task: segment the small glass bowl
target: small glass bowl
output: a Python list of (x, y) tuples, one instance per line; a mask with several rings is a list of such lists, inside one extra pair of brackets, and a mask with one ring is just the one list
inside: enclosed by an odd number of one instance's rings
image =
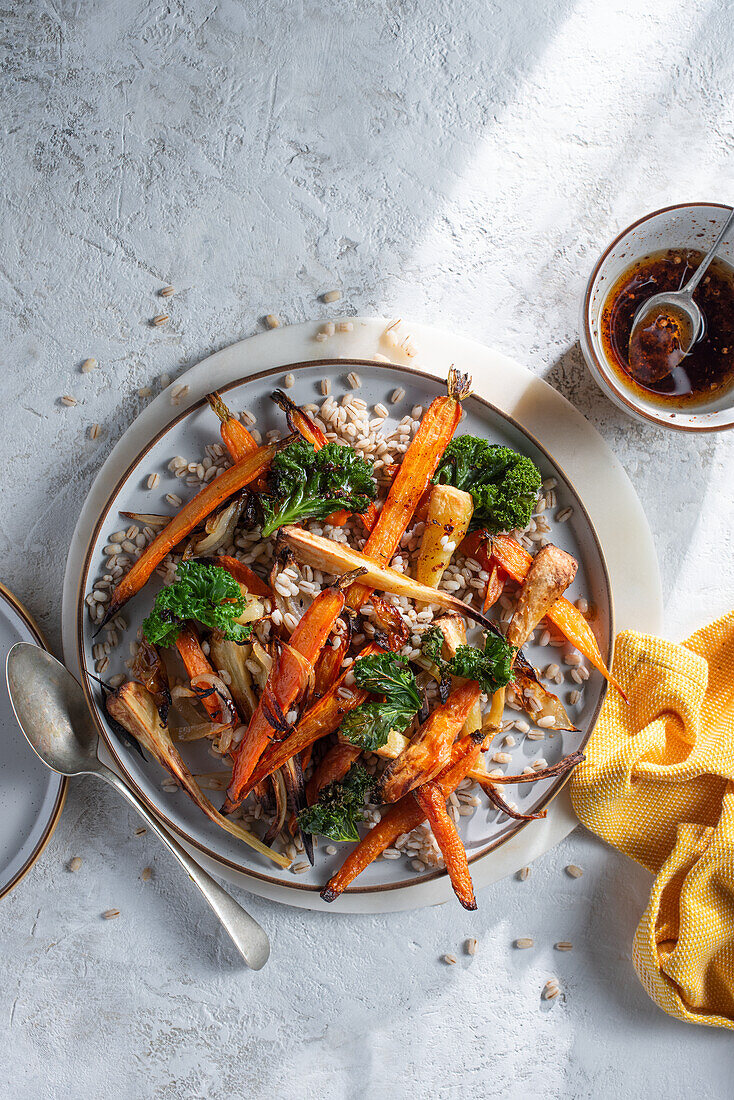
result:
[[(606, 249), (596, 264), (588, 282), (582, 305), (580, 328), (580, 342), (587, 365), (598, 385), (617, 406), (639, 421), (690, 432), (717, 431), (734, 427), (734, 386), (718, 394), (714, 400), (678, 407), (656, 403), (622, 382), (608, 360), (602, 346), (600, 331), (601, 313), (609, 291), (622, 273), (646, 255), (673, 248), (693, 248), (706, 253), (733, 208), (719, 203), (691, 203), (667, 207), (645, 216), (623, 231)], [(722, 244), (716, 255), (734, 267), (734, 239)]]

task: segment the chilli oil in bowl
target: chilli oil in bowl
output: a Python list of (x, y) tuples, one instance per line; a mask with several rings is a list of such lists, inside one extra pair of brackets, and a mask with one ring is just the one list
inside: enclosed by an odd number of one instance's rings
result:
[(629, 340), (635, 315), (641, 304), (659, 292), (679, 290), (691, 276), (705, 255), (701, 250), (679, 248), (652, 253), (636, 261), (618, 277), (605, 299), (600, 318), (601, 344), (607, 360), (623, 384), (628, 388), (662, 405), (686, 406), (711, 402), (727, 391), (734, 382), (734, 269), (718, 258), (714, 260), (693, 296), (703, 316), (703, 333), (690, 351), (668, 376), (657, 381), (644, 383), (631, 375), (629, 365)]

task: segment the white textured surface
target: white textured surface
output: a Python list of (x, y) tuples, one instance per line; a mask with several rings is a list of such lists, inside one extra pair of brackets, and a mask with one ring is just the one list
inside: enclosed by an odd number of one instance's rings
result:
[[(601, 430), (627, 468), (651, 517), (662, 564), (669, 635), (678, 638), (730, 605), (733, 588), (732, 436), (686, 438), (635, 425), (603, 399), (585, 373), (576, 342), (578, 301), (593, 258), (616, 230), (649, 208), (684, 199), (729, 200), (734, 52), (726, 2), (632, 4), (548, 3), (297, 4), (224, 2), (16, 2), (5, 16), (2, 197), (5, 214), (0, 260), (3, 509), (0, 541), (5, 578), (57, 643), (62, 558), (94, 468), (141, 404), (136, 390), (259, 328), (259, 316), (272, 310), (288, 321), (335, 314), (380, 312), (436, 322), (485, 340), (528, 364), (567, 394)], [(453, 907), (378, 918), (303, 913), (252, 900), (251, 909), (273, 935), (273, 959), (258, 976), (241, 970), (186, 882), (151, 838), (133, 839), (134, 821), (109, 792), (85, 780), (73, 785), (62, 822), (42, 862), (0, 907), (0, 1080), (12, 1080), (14, 1096), (232, 1097), (527, 1096), (724, 1095), (729, 1088), (728, 1036), (671, 1022), (648, 1001), (631, 968), (628, 948), (650, 884), (645, 873), (580, 831), (535, 866), (528, 882), (507, 881), (482, 892), (475, 916)], [(177, 286), (168, 327), (148, 327), (162, 304), (155, 292), (168, 281)], [(546, 1008), (538, 993), (552, 972), (561, 978), (566, 998)], [(345, 292), (336, 309), (315, 300), (334, 285)], [(569, 880), (561, 868), (572, 860), (587, 868), (582, 880)], [(473, 961), (459, 952), (470, 933), (481, 941)], [(533, 935), (534, 951), (512, 951), (514, 937)], [(75, 853), (85, 862), (74, 876), (63, 865)], [(87, 355), (100, 361), (90, 376), (78, 372)], [(551, 950), (559, 938), (575, 942), (571, 954)], [(84, 434), (93, 421), (105, 430), (95, 443)], [(458, 953), (455, 968), (437, 961), (445, 950)], [(118, 921), (99, 920), (110, 905), (123, 911)], [(57, 403), (65, 392), (78, 397), (76, 409)], [(138, 877), (147, 863), (156, 869), (151, 883)]]

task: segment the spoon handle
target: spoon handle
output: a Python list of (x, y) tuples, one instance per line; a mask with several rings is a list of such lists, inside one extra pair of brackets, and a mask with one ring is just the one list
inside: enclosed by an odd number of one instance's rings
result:
[(691, 278), (682, 290), (685, 293), (691, 296), (694, 291), (707, 270), (710, 264), (715, 257), (718, 249), (734, 222), (734, 209), (732, 211), (718, 235), (715, 241), (701, 262)]
[(134, 792), (111, 770), (101, 764), (95, 773), (112, 785), (127, 799), (178, 860), (219, 918), (248, 967), (257, 971), (265, 965), (270, 953), (270, 943), (264, 930), (184, 849), (160, 824)]

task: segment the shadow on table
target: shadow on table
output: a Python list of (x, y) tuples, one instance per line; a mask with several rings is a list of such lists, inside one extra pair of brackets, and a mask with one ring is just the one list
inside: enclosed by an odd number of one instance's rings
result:
[[(691, 433), (669, 430), (635, 421), (616, 407), (599, 388), (587, 369), (577, 340), (549, 366), (543, 379), (560, 393), (596, 427), (624, 467), (639, 497), (653, 532), (662, 569), (664, 598), (674, 591), (707, 504), (708, 491), (719, 446), (724, 444), (719, 433)], [(538, 395), (531, 384), (514, 412), (521, 422), (525, 401), (529, 408)], [(631, 552), (629, 568), (634, 569), (634, 556)], [(675, 506), (674, 522), (671, 510)]]

